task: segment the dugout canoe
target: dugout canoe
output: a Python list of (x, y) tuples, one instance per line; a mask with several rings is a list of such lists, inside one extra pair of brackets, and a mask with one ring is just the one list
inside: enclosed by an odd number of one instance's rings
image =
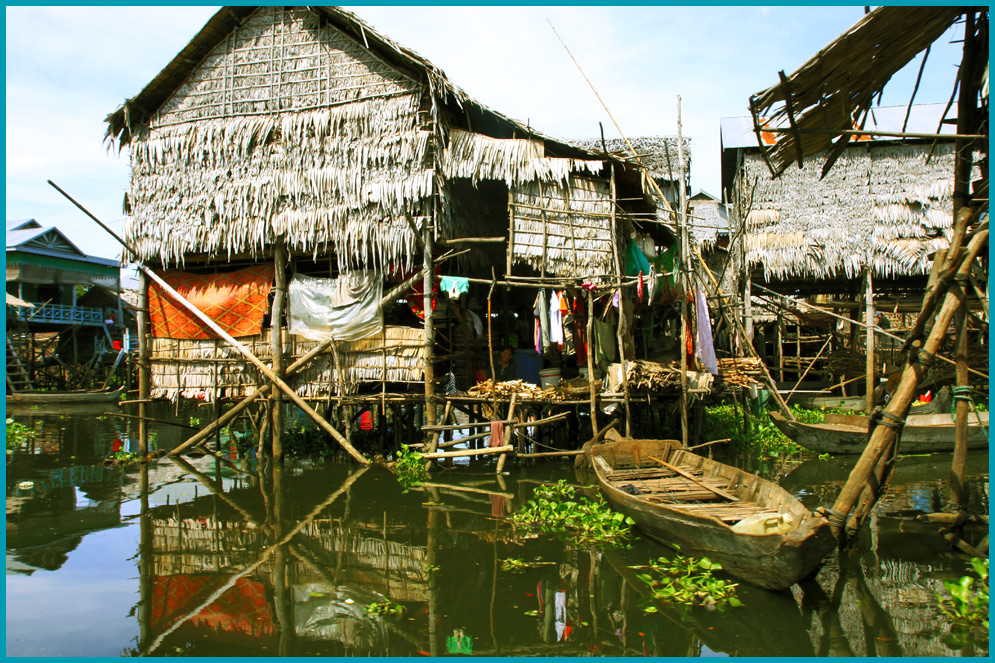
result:
[[(613, 507), (631, 517), (643, 533), (665, 544), (678, 546), (682, 552), (719, 562), (727, 573), (752, 584), (772, 590), (785, 589), (814, 573), (836, 544), (826, 518), (812, 512), (790, 493), (775, 483), (743, 470), (682, 450), (680, 441), (627, 439), (617, 435), (609, 442), (591, 447), (591, 461), (602, 492)], [(766, 534), (737, 531), (750, 521), (771, 525)]]
[[(770, 418), (777, 428), (801, 447), (817, 453), (844, 454), (861, 454), (869, 441), (869, 418), (863, 415), (851, 415), (827, 414), (825, 424), (808, 424), (786, 419), (780, 412), (770, 412)], [(928, 453), (953, 451), (956, 438), (956, 426), (952, 416), (949, 412), (923, 415), (908, 415), (900, 436), (898, 447), (899, 453)], [(968, 428), (967, 445), (969, 449), (987, 449), (988, 412), (971, 412), (968, 416)]]
[(67, 405), (117, 402), (125, 391), (124, 387), (111, 390), (100, 390), (86, 391), (82, 390), (66, 391), (22, 391), (7, 395), (6, 402), (8, 406), (39, 405)]

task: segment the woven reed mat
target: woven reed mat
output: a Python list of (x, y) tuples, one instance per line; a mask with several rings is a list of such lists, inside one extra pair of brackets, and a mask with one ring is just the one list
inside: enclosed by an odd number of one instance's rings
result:
[[(274, 275), (274, 265), (261, 265), (226, 273), (203, 275), (172, 271), (157, 272), (170, 286), (233, 337), (243, 337), (261, 333), (263, 317), (266, 313)], [(211, 339), (219, 337), (163, 290), (156, 282), (149, 286), (149, 310), (153, 336), (180, 339)]]

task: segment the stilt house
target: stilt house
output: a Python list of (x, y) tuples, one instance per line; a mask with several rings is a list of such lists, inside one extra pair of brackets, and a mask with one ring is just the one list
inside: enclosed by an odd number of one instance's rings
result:
[[(836, 329), (839, 319), (796, 304), (800, 297), (854, 319), (864, 310), (869, 324), (877, 312), (880, 326), (891, 325), (893, 334), (912, 324), (919, 310), (935, 253), (949, 246), (954, 226), (955, 184), (958, 170), (966, 167), (964, 181), (972, 184), (972, 192), (963, 191), (961, 201), (972, 193), (987, 201), (987, 152), (955, 137), (951, 117), (975, 112), (973, 108), (941, 103), (877, 108), (870, 103), (894, 73), (946, 31), (965, 10), (957, 7), (878, 7), (788, 77), (781, 72), (781, 83), (751, 97), (751, 116), (721, 120), (723, 191), (730, 204), (733, 226), (740, 235), (747, 330), (751, 328), (751, 300), (779, 314), (782, 323), (765, 333), (782, 380), (799, 380), (809, 367), (808, 379), (865, 372), (864, 351), (842, 350), (842, 338), (819, 354), (827, 330)], [(982, 303), (976, 298), (972, 305), (979, 311)], [(957, 153), (967, 156), (960, 166)], [(979, 126), (987, 133), (987, 118)], [(793, 355), (787, 367), (784, 355)]]
[[(153, 268), (267, 363), (282, 353), (284, 366), (330, 337), (336, 352), (320, 357), (292, 378), (295, 390), (310, 400), (351, 393), (424, 392), (423, 398), (466, 390), (492, 369), (492, 358), (508, 347), (516, 352), (516, 377), (538, 376), (545, 344), (535, 351), (532, 314), (551, 287), (566, 293), (564, 301), (585, 302), (584, 282), (607, 304), (621, 287), (627, 300), (636, 296), (637, 279), (625, 274), (628, 241), (635, 228), (660, 247), (671, 242), (669, 232), (656, 222), (657, 205), (641, 167), (551, 138), (481, 105), (452, 83), (436, 66), (339, 7), (224, 7), (141, 92), (107, 117), (107, 139), (131, 153), (132, 181), (125, 202), (125, 235), (138, 260)], [(151, 321), (149, 345), (153, 397), (237, 398), (261, 383), (256, 369), (172, 303), (153, 282), (146, 290)], [(414, 275), (414, 286), (391, 291)]]

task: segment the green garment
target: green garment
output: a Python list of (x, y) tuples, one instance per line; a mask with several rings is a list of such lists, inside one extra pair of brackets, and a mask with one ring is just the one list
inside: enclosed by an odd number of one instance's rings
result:
[(616, 334), (614, 329), (607, 323), (594, 318), (593, 323), (593, 333), (594, 337), (593, 352), (594, 363), (604, 370), (607, 366), (615, 361), (616, 353)]
[(456, 629), (452, 636), (448, 636), (446, 644), (448, 653), (453, 654), (473, 654), (472, 639), (470, 636), (464, 634), (462, 629)]
[(626, 276), (637, 276), (641, 272), (645, 275), (649, 274), (650, 268), (650, 264), (646, 256), (638, 246), (634, 242), (630, 242), (627, 249), (626, 266)]
[(660, 276), (668, 277), (669, 283), (672, 287), (676, 287), (678, 282), (677, 266), (678, 246), (676, 242), (672, 247), (657, 257), (654, 262), (658, 269)]

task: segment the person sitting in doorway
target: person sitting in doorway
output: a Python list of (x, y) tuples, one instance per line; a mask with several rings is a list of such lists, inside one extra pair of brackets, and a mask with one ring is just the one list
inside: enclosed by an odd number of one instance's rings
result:
[(515, 369), (513, 359), (513, 353), (510, 347), (505, 347), (501, 353), (498, 366), (496, 370), (499, 382), (511, 381), (515, 379)]
[(104, 319), (104, 324), (108, 332), (114, 334), (116, 321), (114, 314), (108, 314), (107, 318)]

